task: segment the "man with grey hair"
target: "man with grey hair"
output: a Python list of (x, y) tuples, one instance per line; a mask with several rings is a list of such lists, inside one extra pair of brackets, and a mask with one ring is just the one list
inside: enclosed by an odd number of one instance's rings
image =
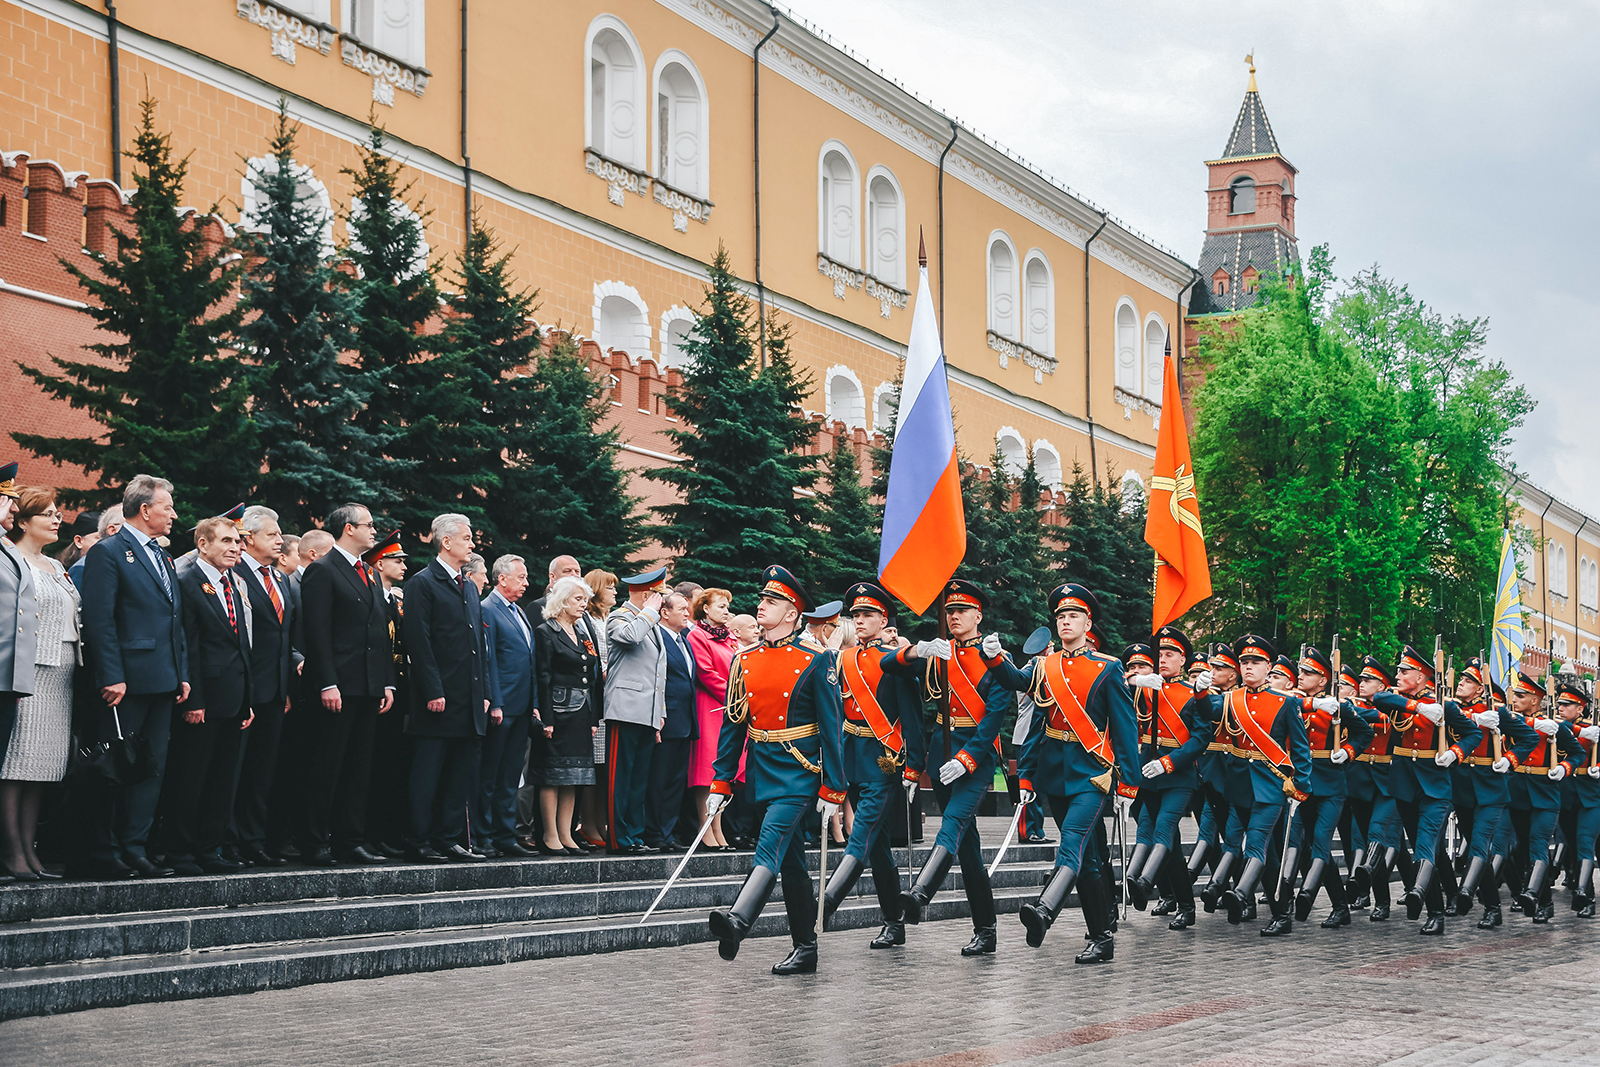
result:
[(82, 586), (82, 574), (88, 550), (101, 540), (114, 534), (120, 529), (124, 520), (119, 507), (108, 507), (97, 514), (95, 533), (90, 537), (82, 539), (82, 554), (68, 567), (68, 577), (81, 592)]
[(462, 571), (469, 580), (475, 584), (480, 598), (484, 595), (488, 587), (489, 579), (487, 564), (483, 556), (474, 551), (469, 557)]
[(171, 875), (174, 869), (153, 864), (146, 852), (164, 774), (175, 702), (188, 700), (188, 656), (177, 577), (172, 561), (156, 539), (170, 535), (176, 517), (171, 482), (141, 473), (125, 487), (122, 508), (125, 523), (120, 532), (93, 545), (86, 558), (82, 598), (82, 630), (92, 684), (108, 708), (95, 716), (95, 731), (102, 742), (130, 736), (143, 737), (153, 755), (155, 773), (143, 781), (121, 787), (107, 783), (98, 804), (90, 803), (94, 821), (81, 874), (100, 879)]
[(468, 808), (480, 767), (482, 739), (490, 722), (500, 723), (502, 715), (486, 642), (480, 599), (464, 571), (474, 547), (470, 522), (463, 514), (447, 513), (434, 518), (431, 538), (438, 555), (427, 567), (408, 581), (404, 618), (405, 645), (410, 661), (410, 704), (406, 731), (414, 738), (411, 774), (411, 835), (406, 855), (415, 862), (482, 861), (485, 855), (470, 848)]
[(480, 849), (491, 848), (504, 855), (521, 856), (533, 854), (516, 840), (516, 798), (519, 778), (528, 755), (530, 730), (536, 729), (543, 734), (536, 677), (534, 623), (517, 603), (529, 584), (526, 564), (522, 557), (509, 554), (496, 558), (492, 570), (494, 588), (481, 603), (495, 688), (501, 696), (502, 722), (489, 725), (483, 741), (478, 797), (473, 820)]

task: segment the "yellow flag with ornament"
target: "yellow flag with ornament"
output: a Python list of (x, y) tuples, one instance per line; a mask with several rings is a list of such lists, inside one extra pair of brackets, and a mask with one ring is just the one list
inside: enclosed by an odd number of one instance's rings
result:
[(1211, 595), (1212, 589), (1185, 420), (1174, 361), (1171, 356), (1169, 343), (1165, 364), (1161, 419), (1153, 476), (1150, 485), (1145, 540), (1156, 554), (1152, 633), (1181, 617), (1190, 607)]

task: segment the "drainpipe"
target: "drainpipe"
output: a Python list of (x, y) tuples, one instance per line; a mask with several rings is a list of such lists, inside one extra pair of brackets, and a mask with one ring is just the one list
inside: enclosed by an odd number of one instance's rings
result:
[(754, 176), (755, 254), (754, 272), (758, 297), (759, 368), (764, 371), (766, 364), (766, 342), (764, 286), (762, 276), (762, 229), (760, 147), (760, 89), (761, 49), (776, 33), (780, 24), (780, 17), (776, 8), (768, 5), (773, 18), (773, 26), (756, 44), (753, 51), (754, 73), (753, 107), (754, 161)]
[(1090, 290), (1090, 247), (1109, 222), (1109, 214), (1102, 214), (1102, 222), (1086, 242), (1084, 250), (1085, 355), (1085, 416), (1088, 427), (1089, 443), (1091, 455), (1091, 472), (1094, 485), (1100, 486), (1092, 412), (1092, 360)]
[(952, 130), (952, 137), (941, 153), (938, 163), (937, 209), (938, 245), (939, 296), (938, 313), (938, 329), (942, 352), (943, 346), (945, 319), (944, 295), (945, 291), (944, 228), (944, 193), (945, 161), (946, 157), (956, 142), (959, 132), (959, 127), (947, 118)]
[(461, 74), (460, 99), (460, 148), (463, 165), (464, 187), (465, 233), (470, 237), (473, 224), (473, 204), (472, 171), (468, 146), (468, 0), (461, 0), (460, 13), (461, 48), (460, 52)]
[(122, 168), (120, 100), (119, 22), (116, 12), (114, 0), (106, 0), (108, 40), (108, 59), (110, 86), (111, 169), (113, 182), (120, 188), (122, 184)]

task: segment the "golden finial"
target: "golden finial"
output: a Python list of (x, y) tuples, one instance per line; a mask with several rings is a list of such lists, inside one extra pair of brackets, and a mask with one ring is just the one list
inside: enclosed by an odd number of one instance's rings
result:
[(1247, 92), (1253, 93), (1258, 91), (1255, 78), (1256, 69), (1252, 52), (1245, 57), (1245, 61), (1248, 65), (1249, 69), (1249, 80), (1247, 88)]

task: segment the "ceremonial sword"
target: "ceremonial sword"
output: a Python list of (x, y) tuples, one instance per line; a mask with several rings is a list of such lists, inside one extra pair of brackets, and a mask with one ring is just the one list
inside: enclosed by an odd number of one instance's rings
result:
[(675, 870), (649, 908), (640, 920), (638, 924), (644, 924), (675, 883), (706, 834), (715, 818), (715, 813), (707, 817), (693, 841)]

